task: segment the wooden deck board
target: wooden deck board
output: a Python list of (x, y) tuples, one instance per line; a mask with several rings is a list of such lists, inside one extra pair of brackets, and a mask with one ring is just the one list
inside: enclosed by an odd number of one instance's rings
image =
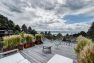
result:
[(76, 56), (74, 50), (74, 46), (76, 45), (72, 44), (70, 46), (67, 44), (66, 46), (66, 43), (62, 43), (58, 48), (57, 50), (55, 46), (52, 47), (52, 54), (46, 54), (42, 52), (42, 43), (41, 45), (37, 45), (33, 47), (25, 49), (19, 52), (22, 54), (22, 55), (32, 63), (47, 63), (55, 54), (59, 54), (72, 59), (74, 60), (74, 63), (76, 63)]

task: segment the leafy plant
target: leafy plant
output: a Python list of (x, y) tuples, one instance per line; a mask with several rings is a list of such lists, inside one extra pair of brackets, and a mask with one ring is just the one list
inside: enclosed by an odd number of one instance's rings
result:
[(3, 48), (7, 48), (8, 46), (8, 36), (4, 37), (3, 38), (4, 41), (3, 42)]
[(75, 51), (78, 55), (80, 52), (81, 51), (82, 51), (85, 46), (92, 43), (92, 40), (89, 39), (82, 36), (79, 36), (77, 39), (77, 44), (75, 48)]
[(35, 37), (36, 39), (40, 39), (44, 36), (41, 34), (36, 34)]
[(90, 44), (90, 45), (85, 46), (81, 52), (80, 53), (79, 59), (78, 63), (94, 63), (94, 44)]
[(26, 42), (31, 42), (32, 41), (34, 37), (30, 34), (25, 34), (24, 36), (26, 40)]
[(19, 35), (10, 35), (12, 36), (7, 36), (3, 37), (3, 42), (4, 46), (2, 47), (6, 48), (11, 47), (11, 48), (18, 45), (20, 42), (21, 36)]

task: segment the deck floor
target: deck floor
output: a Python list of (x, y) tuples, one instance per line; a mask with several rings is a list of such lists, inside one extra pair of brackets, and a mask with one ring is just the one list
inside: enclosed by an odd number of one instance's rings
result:
[(76, 56), (74, 50), (74, 46), (76, 45), (72, 44), (68, 45), (67, 43), (62, 43), (58, 48), (58, 50), (54, 45), (52, 48), (52, 54), (46, 54), (42, 52), (43, 45), (41, 44), (42, 45), (37, 45), (33, 47), (25, 49), (19, 52), (22, 54), (22, 55), (32, 63), (47, 63), (55, 54), (59, 54), (72, 59), (74, 60), (74, 63), (76, 63)]

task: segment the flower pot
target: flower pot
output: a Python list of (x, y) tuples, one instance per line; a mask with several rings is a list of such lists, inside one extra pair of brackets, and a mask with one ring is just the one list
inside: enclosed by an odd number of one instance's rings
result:
[(35, 42), (35, 44), (38, 44), (36, 45), (41, 44), (42, 44), (42, 43), (41, 39), (37, 39)]
[(29, 43), (25, 43), (24, 46), (24, 48), (28, 48), (33, 45)]
[(25, 43), (24, 46), (24, 48), (27, 48), (27, 43)]
[(32, 42), (32, 46), (35, 46), (35, 42)]
[(29, 47), (32, 47), (32, 42), (30, 42), (29, 45)]
[(18, 47), (19, 50), (23, 50), (23, 44), (19, 44)]

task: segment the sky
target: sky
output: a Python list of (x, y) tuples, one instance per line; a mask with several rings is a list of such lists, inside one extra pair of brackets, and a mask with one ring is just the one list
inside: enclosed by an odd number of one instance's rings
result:
[(82, 31), (87, 31), (89, 28), (91, 24), (94, 20), (94, 0), (0, 0), (0, 14), (1, 14), (7, 17), (15, 22), (15, 23), (20, 25), (21, 26), (22, 24), (26, 24), (27, 26), (31, 26), (32, 28), (37, 30), (38, 31), (59, 31), (71, 33), (76, 33)]

